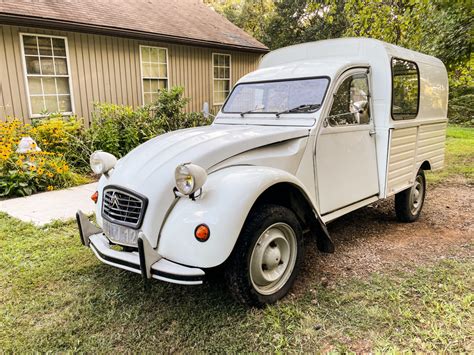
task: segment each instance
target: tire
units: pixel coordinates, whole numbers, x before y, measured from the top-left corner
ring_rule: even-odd
[[[426,194],[426,181],[424,171],[420,169],[417,174],[414,185],[412,187],[400,192],[395,195],[395,207],[396,215],[399,221],[409,223],[416,221],[419,217],[421,213],[425,198]]]
[[[290,290],[299,271],[303,257],[302,228],[296,216],[290,209],[281,206],[268,204],[257,207],[251,211],[245,223],[235,247],[226,265],[225,277],[228,286],[235,299],[247,306],[261,307],[267,304],[271,304],[284,297]]]

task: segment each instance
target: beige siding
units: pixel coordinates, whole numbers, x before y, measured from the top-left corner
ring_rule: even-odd
[[[138,106],[142,104],[142,93],[139,46],[144,45],[163,47],[168,49],[169,67],[168,77],[170,86],[184,86],[186,96],[192,100],[187,107],[187,111],[200,111],[204,102],[208,102],[215,112],[218,108],[212,103],[212,53],[230,53],[232,66],[231,79],[233,84],[241,77],[257,67],[260,54],[206,48],[97,35],[4,25],[0,25],[0,118],[4,119],[8,116],[14,116],[29,122],[28,102],[20,48],[20,33],[32,33],[54,35],[67,37],[68,42],[70,71],[72,82],[73,103],[74,111],[77,115],[88,120],[92,114],[94,102],[105,102]]]

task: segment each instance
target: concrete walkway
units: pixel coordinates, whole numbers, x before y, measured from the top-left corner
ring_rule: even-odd
[[[66,189],[35,194],[31,196],[11,199],[0,201],[0,211],[5,212],[14,217],[26,222],[32,222],[39,226],[52,222],[54,220],[67,220],[75,217],[77,210],[80,209],[87,214],[92,214],[95,210],[95,205],[90,197],[96,190],[97,183],[88,184]]]

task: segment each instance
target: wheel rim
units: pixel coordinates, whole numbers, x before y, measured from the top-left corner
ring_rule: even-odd
[[[258,293],[265,295],[273,294],[284,286],[290,277],[296,263],[297,245],[296,235],[293,229],[288,225],[284,223],[276,223],[267,228],[259,237],[252,251],[250,262],[250,278],[253,286]]]
[[[412,188],[411,190],[410,197],[410,204],[411,212],[414,216],[415,215],[420,211],[423,201],[424,193],[424,189],[422,177],[419,174],[416,178],[415,183]]]

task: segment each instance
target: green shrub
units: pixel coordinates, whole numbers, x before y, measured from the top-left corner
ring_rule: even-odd
[[[183,96],[184,89],[180,87],[174,87],[168,91],[162,89],[156,102],[151,105],[134,109],[130,106],[99,103],[95,104],[95,109],[92,118],[91,126],[86,135],[86,142],[91,151],[102,150],[113,154],[117,157],[121,157],[140,144],[158,135],[169,131],[210,124],[211,120],[206,118],[200,113],[184,113],[184,109],[189,100]]]
[[[213,121],[209,118],[205,118],[203,114],[195,112],[185,113],[183,111],[190,99],[184,97],[184,89],[181,87],[174,87],[168,91],[165,90],[161,91],[157,100],[150,108],[153,116],[157,119],[159,125],[165,132],[187,128],[208,125]]]
[[[157,121],[152,116],[148,107],[140,107],[134,110],[131,106],[127,106],[102,103],[97,103],[92,118],[91,125],[86,134],[86,143],[91,151],[100,150],[106,151],[113,154],[118,157],[121,157],[140,144],[153,137],[164,132]]]
[[[456,124],[464,126],[474,126],[474,88],[471,86],[459,86],[450,88],[450,97],[448,105],[448,118],[450,123]]]

